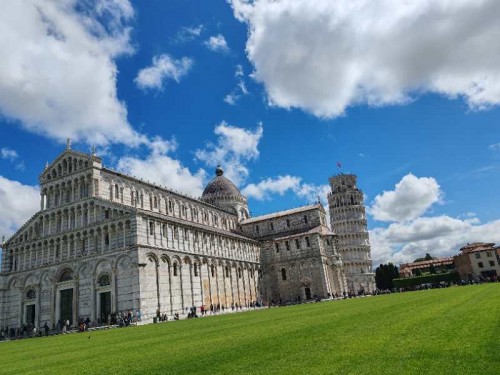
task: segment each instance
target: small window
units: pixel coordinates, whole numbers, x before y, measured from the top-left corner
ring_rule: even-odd
[[[61,282],[73,280],[73,277],[71,271],[67,270],[63,272],[59,278],[59,282]]]
[[[495,265],[494,261],[491,261],[490,259],[489,264],[491,267],[495,266]]]
[[[119,196],[119,188],[117,184],[115,184],[115,198],[117,198],[118,200]]]
[[[198,271],[198,265],[196,264],[194,264],[194,276],[197,276],[195,277],[199,276]]]
[[[480,258],[480,253],[476,252],[475,254],[475,258]]]
[[[260,229],[259,231],[259,225],[256,225],[255,228],[256,233],[259,233]]]
[[[286,225],[289,229],[290,225],[290,220],[288,219],[286,219]]]
[[[295,241],[296,249],[300,249],[300,242],[297,238]]]
[[[285,241],[285,246],[287,251],[291,250],[290,249],[289,242],[287,241]]]
[[[478,262],[478,266],[479,268],[483,268],[484,267],[483,262]]]
[[[110,285],[110,280],[108,275],[103,275],[99,278],[98,285],[101,286],[101,287]]]
[[[31,289],[27,292],[26,297],[28,299],[32,299],[36,298],[36,294],[35,290]]]
[[[150,222],[149,225],[149,233],[150,235],[154,235],[154,222]]]
[[[286,270],[287,269],[283,268],[281,269],[282,279],[282,280],[286,281],[287,279]]]
[[[274,226],[272,221],[270,224],[270,230],[274,230]]]
[[[110,243],[109,238],[109,234],[106,234],[105,237],[105,244],[106,246],[109,245],[109,241]]]
[[[492,253],[491,252],[487,252],[487,257],[492,257]]]
[[[328,246],[329,245],[331,244],[330,239],[327,239],[326,241]]]
[[[241,280],[242,276],[242,272],[241,268],[238,268],[238,278],[240,278]]]
[[[158,208],[158,200],[156,196],[155,195],[153,199],[154,201],[154,207],[155,209]]]
[[[303,219],[304,217],[304,223],[307,224],[308,224],[308,219],[307,215],[304,215]]]
[[[229,277],[229,268],[227,265],[225,268],[226,277]]]
[[[214,277],[215,277],[215,269],[214,265],[211,265],[211,276]]]
[[[309,247],[310,247],[310,242],[309,237],[305,237],[306,242],[306,246]]]
[[[174,276],[178,276],[178,268],[177,263],[174,263],[173,266],[173,274]]]
[[[275,248],[277,254],[279,251],[279,244],[277,243],[275,243]]]

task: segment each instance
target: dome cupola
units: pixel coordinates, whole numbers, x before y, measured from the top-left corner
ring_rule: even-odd
[[[215,171],[216,176],[209,182],[202,193],[201,200],[203,201],[233,212],[238,215],[239,220],[249,217],[248,210],[247,198],[243,196],[237,187],[230,180],[223,176],[224,172],[221,166],[218,165]]]

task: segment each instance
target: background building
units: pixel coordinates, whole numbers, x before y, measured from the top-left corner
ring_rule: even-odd
[[[460,254],[453,257],[454,263],[457,271],[462,280],[471,280],[481,278],[492,278],[496,279],[500,274],[500,258],[499,254],[500,246],[497,246],[493,243],[471,243],[473,244],[468,244],[460,249]]]

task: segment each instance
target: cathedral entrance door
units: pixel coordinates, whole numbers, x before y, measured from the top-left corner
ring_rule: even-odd
[[[99,303],[100,301],[100,309],[99,313],[100,313],[101,322],[107,322],[108,317],[111,313],[111,292],[101,292],[99,298],[100,298]]]
[[[312,299],[311,298],[311,289],[309,287],[305,287],[305,294],[306,300]]]
[[[72,323],[73,315],[73,290],[72,288],[70,289],[65,289],[60,291],[60,320],[64,322],[64,321],[69,320],[71,325],[73,322]]]
[[[32,305],[27,305],[26,308],[26,323],[29,324],[27,323],[34,325],[35,321],[35,306],[34,304]]]

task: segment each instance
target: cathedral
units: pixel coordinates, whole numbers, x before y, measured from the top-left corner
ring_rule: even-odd
[[[167,188],[108,169],[94,153],[88,154],[72,150],[69,141],[67,147],[39,176],[40,194],[40,209],[12,237],[2,244],[3,252],[0,277],[0,328],[21,326],[28,323],[38,328],[47,323],[54,326],[60,321],[68,321],[73,325],[83,318],[95,322],[106,322],[109,314],[132,311],[144,322],[151,322],[158,312],[169,316],[186,314],[189,308],[214,305],[247,307],[255,303],[290,303],[350,294],[371,293],[375,287],[362,191],[356,188],[356,175],[339,174],[330,178],[331,191],[328,196],[330,227],[323,206],[319,203],[250,218],[247,200],[219,167],[199,198],[195,199]]]

